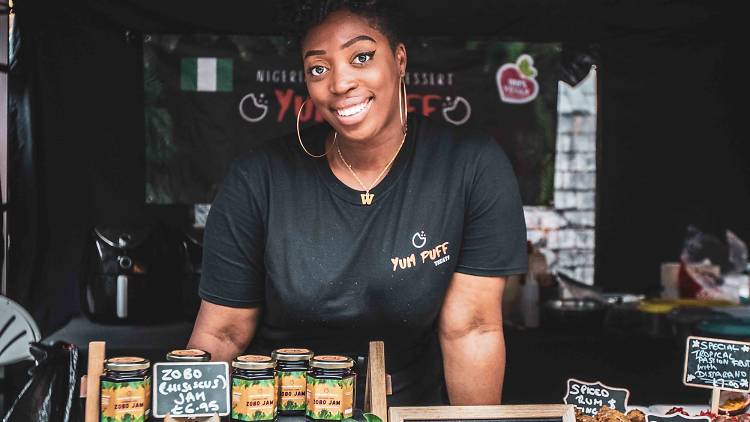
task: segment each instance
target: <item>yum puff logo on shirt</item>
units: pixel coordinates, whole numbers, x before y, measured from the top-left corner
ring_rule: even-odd
[[[415,267],[430,262],[436,267],[450,260],[449,249],[449,242],[441,242],[431,248],[422,250],[418,253],[413,253],[405,257],[391,257],[392,271],[402,270]],[[411,238],[411,242],[414,247],[421,250],[427,243],[427,237],[424,231],[417,231]]]

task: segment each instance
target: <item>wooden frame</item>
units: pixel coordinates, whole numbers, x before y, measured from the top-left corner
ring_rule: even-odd
[[[573,405],[566,405],[553,404],[549,405],[505,405],[483,406],[443,406],[421,407],[390,407],[389,412],[389,422],[407,422],[411,420],[425,421],[454,420],[465,420],[536,419],[560,418],[562,422],[575,422],[575,411]]]
[[[388,414],[386,399],[387,391],[387,385],[385,369],[384,343],[381,341],[372,341],[369,343],[368,366],[366,377],[366,382],[364,406],[365,411],[376,415],[385,422]]]

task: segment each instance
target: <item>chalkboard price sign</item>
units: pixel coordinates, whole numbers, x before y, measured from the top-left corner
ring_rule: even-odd
[[[744,392],[750,392],[750,343],[719,339],[692,336],[687,338],[683,383],[689,386]]]
[[[230,413],[230,396],[228,378],[228,364],[224,362],[169,362],[155,364],[153,372],[153,412],[155,417],[180,416],[200,417],[215,415],[224,416]]]
[[[710,422],[710,418],[705,416],[701,416],[695,417],[685,416],[679,413],[675,413],[670,415],[659,415],[648,413],[646,415],[646,422]]]
[[[570,378],[567,382],[567,391],[564,400],[565,403],[574,405],[586,415],[595,416],[601,407],[606,405],[611,408],[619,411],[625,413],[629,396],[629,392],[627,389],[610,387],[599,382],[591,383]]]

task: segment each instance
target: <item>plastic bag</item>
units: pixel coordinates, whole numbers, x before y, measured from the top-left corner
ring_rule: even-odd
[[[78,350],[75,345],[57,341],[52,347],[41,343],[31,343],[30,351],[36,362],[36,366],[31,371],[31,378],[24,387],[3,420],[3,422],[80,422],[82,413],[80,404],[77,373],[78,365]]]
[[[704,232],[693,226],[689,226],[681,255],[681,264],[678,279],[680,296],[690,298],[726,300],[735,303],[747,302],[750,295],[750,281],[745,273],[748,254],[746,244],[728,229],[723,240],[715,236]]]

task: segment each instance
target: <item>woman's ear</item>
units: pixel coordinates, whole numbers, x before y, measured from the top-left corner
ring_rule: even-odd
[[[405,46],[403,43],[399,43],[396,47],[395,55],[397,66],[398,66],[399,74],[402,78],[405,75],[407,62],[407,55]]]

